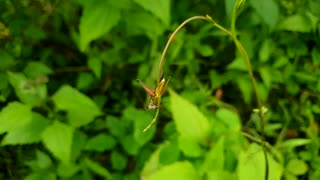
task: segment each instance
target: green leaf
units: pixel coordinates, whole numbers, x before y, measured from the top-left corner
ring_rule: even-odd
[[[303,15],[299,14],[295,14],[295,15],[290,16],[281,21],[279,25],[278,24],[278,29],[280,30],[284,30],[296,32],[303,32],[307,33],[311,31],[312,29],[312,24],[309,18]]]
[[[57,158],[63,162],[63,163],[68,164],[71,162],[71,157],[72,143],[74,128],[66,124],[62,123],[58,121],[55,121],[54,123],[45,129],[42,135],[42,140],[45,145],[50,152]]]
[[[85,125],[89,123],[94,120],[95,117],[101,114],[101,112],[98,106],[89,98],[77,90],[73,88],[68,85],[64,85],[58,90],[52,98],[58,110],[65,110],[67,113],[69,123],[73,126],[77,127]]]
[[[194,168],[190,162],[185,161],[183,162],[176,162],[172,164],[163,167],[158,171],[157,171],[150,176],[145,179],[152,180],[165,180],[163,179],[170,180],[194,180],[201,179]]]
[[[288,163],[286,167],[286,170],[292,174],[297,176],[300,175],[306,174],[308,171],[308,165],[303,160],[297,159],[291,159]]]
[[[118,170],[124,170],[126,168],[127,162],[127,158],[123,155],[116,151],[113,151],[111,154],[111,162],[113,169]]]
[[[84,4],[84,12],[80,20],[80,50],[83,51],[87,48],[88,45],[91,41],[96,39],[109,32],[113,26],[114,27],[117,24],[120,19],[120,9],[119,9],[108,2],[108,1],[93,0],[89,2]]]
[[[199,157],[203,155],[204,153],[204,151],[198,143],[192,139],[184,137],[185,136],[179,136],[178,141],[179,141],[178,145],[180,149],[183,153],[185,156],[190,157]]]
[[[32,115],[32,119],[28,123],[21,127],[14,130],[8,132],[8,133],[4,138],[2,142],[2,145],[10,145],[23,144],[27,144],[39,142],[41,141],[41,135],[43,131],[47,126],[49,122],[46,118],[41,115],[37,113],[33,113]]]
[[[164,165],[173,163],[174,162],[178,160],[180,156],[180,151],[178,146],[178,142],[176,140],[174,141],[172,143],[172,141],[164,145],[161,149],[159,156],[159,162]]]
[[[153,39],[163,33],[165,29],[162,23],[154,16],[153,16],[149,13],[143,11],[139,11],[137,12],[133,12],[127,15],[127,16],[124,21],[126,22],[126,27],[129,35],[146,35],[151,39]],[[139,21],[136,20],[139,19]]]
[[[134,2],[135,2],[141,6],[148,11],[149,11],[159,18],[160,19],[161,19],[163,23],[167,26],[169,26],[170,22],[170,0],[159,0],[155,1],[145,0],[134,0]]]
[[[273,53],[275,44],[274,43],[271,39],[266,39],[262,44],[260,49],[259,52],[259,60],[262,62],[267,62],[270,58],[270,57],[272,54]]]
[[[127,136],[121,139],[121,144],[125,151],[130,155],[137,155],[139,152],[139,150],[141,147],[132,136],[133,135],[127,135]]]
[[[280,146],[286,147],[284,148],[290,149],[300,146],[307,145],[305,144],[309,144],[311,143],[311,139],[295,138],[297,139],[291,139],[284,141],[282,145]]]
[[[103,68],[102,60],[96,57],[91,57],[88,61],[88,66],[93,72],[95,76],[99,79],[101,78],[102,66]]]
[[[247,150],[243,151],[240,152],[239,158],[238,169],[237,169],[239,180],[249,180],[264,179],[265,177],[265,162],[264,153],[262,149],[259,145],[252,143]],[[281,165],[274,160],[272,156],[268,154],[267,156],[268,160],[269,174],[269,179],[276,180],[280,180],[283,172],[283,169]]]
[[[86,157],[83,161],[86,166],[92,171],[95,173],[104,177],[107,179],[112,179],[112,177],[109,171],[96,162],[93,161],[87,158]]]
[[[238,76],[236,80],[236,82],[240,89],[245,102],[248,104],[251,102],[252,97],[252,93],[253,89],[252,88],[252,83],[249,78],[249,77],[243,74],[243,76]]]
[[[44,170],[48,169],[52,166],[52,162],[50,158],[50,156],[45,153],[41,151],[37,150],[36,153],[36,159],[26,162],[26,163],[31,169],[38,170]]]
[[[78,75],[76,88],[80,90],[86,90],[91,88],[93,83],[95,79],[93,75],[93,74],[85,72],[83,72]]]
[[[241,127],[241,124],[239,116],[234,112],[230,110],[223,108],[219,108],[216,113],[216,117],[226,126],[228,130],[236,132],[240,131]]]
[[[42,179],[51,180],[56,180],[57,178],[55,173],[53,172],[43,171],[45,172],[41,171],[40,172],[36,172],[28,175],[28,176],[23,179],[28,180],[44,180]]]
[[[80,167],[79,165],[71,164],[62,164],[60,163],[57,169],[57,174],[61,177],[71,177],[75,175],[76,173],[80,171]]]
[[[85,147],[85,150],[101,152],[108,150],[110,150],[114,148],[117,142],[113,137],[107,134],[103,133],[93,137],[88,141]]]
[[[210,129],[210,126],[208,120],[200,111],[197,107],[174,92],[173,90],[169,89],[171,101],[171,109],[173,114],[173,118],[176,125],[178,131],[180,135],[191,140],[196,141],[194,142],[204,141],[207,136]]]
[[[264,83],[268,89],[271,88],[273,78],[272,77],[274,76],[274,72],[272,72],[272,70],[269,66],[266,66],[259,68],[259,72],[262,79]]]
[[[276,2],[274,2],[274,0],[261,1],[259,0],[250,0],[251,4],[256,11],[261,17],[267,25],[268,25],[272,28],[275,26],[279,17],[279,8]],[[273,13],[270,13],[271,12]]]
[[[20,73],[8,72],[9,81],[10,83],[14,88],[16,94],[22,102],[26,103],[27,104],[34,105],[38,104],[47,97],[47,89],[45,84],[37,84],[37,82],[32,80],[28,80],[25,76],[24,74]]]
[[[210,151],[206,154],[203,166],[204,171],[208,173],[213,171],[224,170],[225,153],[223,152],[225,151],[224,146],[224,139],[222,136],[216,143],[212,144]]]
[[[247,71],[247,67],[243,58],[239,56],[237,57],[233,60],[231,64],[228,65],[227,69],[233,69],[243,71],[247,72],[245,71]]]
[[[18,102],[11,102],[5,107],[4,107],[0,113],[0,134],[4,133],[5,132],[9,132],[14,131],[20,128],[22,128],[29,123],[32,119],[32,114],[31,107],[20,103]]]
[[[28,62],[28,63],[25,69],[24,68],[24,72],[28,77],[32,78],[36,78],[42,76],[48,75],[53,73],[53,72],[48,66],[43,63],[34,61],[30,61],[32,62]]]
[[[72,144],[72,152],[71,159],[74,161],[76,161],[81,154],[82,152],[83,154],[83,149],[84,149],[87,142],[88,137],[87,137],[85,133],[84,133],[78,129],[77,128],[74,132]]]

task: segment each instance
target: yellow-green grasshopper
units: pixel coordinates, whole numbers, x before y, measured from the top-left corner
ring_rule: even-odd
[[[154,90],[153,90],[144,84],[141,80],[137,79],[137,81],[143,88],[146,92],[151,98],[149,103],[146,109],[150,110],[157,109],[156,115],[149,125],[143,130],[144,132],[146,131],[155,123],[159,113],[159,107],[161,102],[161,98],[162,96],[165,92],[167,88],[168,84],[170,80],[170,78],[169,76],[167,83],[163,76],[163,72],[160,79],[160,80],[158,84]]]

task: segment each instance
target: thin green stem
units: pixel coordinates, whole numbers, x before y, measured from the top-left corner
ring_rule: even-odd
[[[166,54],[171,43],[174,39],[174,38],[179,31],[188,23],[194,20],[198,19],[207,20],[207,18],[203,16],[194,16],[186,20],[178,26],[174,32],[172,34],[167,42],[167,43],[164,49],[160,60],[159,69],[157,84],[159,84],[161,80],[161,76],[163,68],[165,57]]]

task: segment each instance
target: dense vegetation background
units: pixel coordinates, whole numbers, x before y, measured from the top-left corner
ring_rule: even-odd
[[[165,64],[165,77],[171,76],[169,93],[164,94],[157,124],[145,133],[141,132],[154,117],[155,112],[144,109],[148,99],[144,91],[134,79],[140,79],[151,87],[155,87],[161,53],[170,35],[179,24],[191,16],[208,14],[221,25],[229,29],[235,0],[195,0],[189,1],[151,0],[72,0],[68,1],[50,0],[1,0],[0,5],[0,130],[1,137],[0,158],[0,179],[154,179],[242,179],[265,179],[265,161],[261,145],[262,139],[260,130],[261,122],[254,110],[257,106],[247,67],[231,38],[206,21],[201,20],[191,22],[178,33],[170,47]],[[320,179],[319,131],[320,111],[320,10],[320,2],[316,0],[247,0],[242,7],[236,25],[238,36],[250,57],[262,103],[268,110],[265,114],[264,132],[266,136],[270,179]]]

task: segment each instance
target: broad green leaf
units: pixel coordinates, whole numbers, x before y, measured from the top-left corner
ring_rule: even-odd
[[[296,32],[303,32],[307,33],[311,31],[312,29],[312,23],[309,18],[303,15],[297,14],[287,17],[283,20],[282,20],[278,26],[279,31],[280,30],[284,30]]]
[[[308,165],[303,160],[297,159],[291,159],[288,163],[286,167],[286,170],[289,172],[294,175],[302,175],[308,172]]]
[[[304,145],[309,144],[311,143],[311,139],[295,138],[297,139],[291,139],[284,141],[282,145],[280,146],[284,146],[282,147],[289,149],[294,148],[299,146],[303,146]]]
[[[101,110],[98,107],[91,99],[80,92],[76,89],[75,89],[68,85],[64,85],[56,92],[52,98],[57,108],[57,109],[66,111],[67,113],[69,123],[73,126],[77,127],[85,125],[89,123],[94,120],[95,117],[101,114]]]
[[[171,111],[172,109],[173,118],[177,128],[177,130],[181,136],[187,138],[196,142],[204,141],[207,136],[210,129],[210,126],[208,120],[200,111],[196,106],[192,104],[188,101],[174,92],[174,91],[170,89],[169,91],[170,93]]]
[[[256,11],[261,17],[266,24],[270,27],[273,28],[276,24],[279,17],[279,8],[276,2],[273,0],[262,1],[258,0],[251,0],[251,4]]]
[[[250,180],[265,179],[265,161],[264,154],[263,150],[259,145],[252,143],[246,151],[241,151],[239,157],[238,169],[237,169],[239,180]],[[283,169],[281,165],[273,159],[273,157],[268,154],[267,156],[268,160],[269,174],[269,179],[276,180],[280,180],[283,172]]]
[[[71,163],[71,158],[72,144],[74,128],[66,124],[62,123],[58,121],[55,121],[52,125],[48,126],[44,131],[42,135],[42,140],[44,144],[47,148],[57,159],[61,160],[64,164],[68,164]]]
[[[85,150],[101,152],[108,150],[110,150],[114,148],[117,142],[113,137],[107,134],[103,133],[104,134],[100,134],[89,139],[85,147]]]
[[[175,140],[176,141],[172,141],[164,145],[160,152],[159,157],[159,162],[164,165],[172,163],[178,160],[180,156],[180,151],[178,146],[178,142]]]
[[[9,81],[10,83],[14,88],[16,94],[22,102],[26,103],[27,104],[34,105],[38,104],[42,101],[47,97],[47,88],[45,84],[39,84],[34,80],[28,80],[25,76],[25,75],[21,73],[9,72],[8,73]]]
[[[141,172],[141,177],[147,177],[158,170],[162,165],[160,162],[160,154],[164,147],[164,145],[160,145],[151,155],[149,159],[144,163],[144,166]]]
[[[113,169],[118,170],[124,170],[126,168],[127,162],[128,161],[127,157],[126,157],[115,150],[115,152],[114,150],[111,154],[111,164],[113,168]]]
[[[95,76],[99,79],[101,78],[102,66],[103,68],[102,60],[96,57],[93,57],[89,58],[88,62],[88,66],[93,72]]]
[[[120,9],[117,8],[107,1],[93,0],[89,2],[84,4],[84,11],[82,16],[80,20],[80,28],[79,26],[80,32],[80,50],[83,51],[87,48],[88,45],[91,41],[96,39],[109,32],[113,26],[114,27],[117,24],[120,19]]]
[[[160,19],[161,19],[166,26],[169,26],[170,22],[170,0],[156,0],[152,1],[148,0],[134,0],[134,1],[145,9],[149,11],[159,18]]]
[[[2,141],[2,145],[9,145],[24,144],[35,143],[40,141],[41,139],[41,135],[43,131],[47,126],[49,122],[46,118],[41,115],[37,113],[33,113],[32,115],[32,119],[28,123],[21,127],[11,131],[9,131]]]
[[[43,76],[48,75],[53,73],[53,72],[48,66],[43,63],[34,61],[30,61],[32,62],[28,62],[28,63],[25,69],[24,68],[24,72],[28,77],[32,78],[36,78],[40,76]]]
[[[146,177],[146,179],[151,180],[165,180],[163,179],[170,180],[194,180],[201,179],[197,173],[197,172],[190,162],[186,161],[182,162],[176,162],[172,164],[165,166],[148,177]]]
[[[5,132],[11,132],[23,127],[29,123],[32,119],[32,114],[31,107],[27,105],[22,104],[18,102],[12,102],[8,104],[8,105],[4,107],[0,113],[0,134],[4,133]]]
[[[209,152],[205,155],[205,159],[203,164],[203,168],[204,172],[208,173],[214,171],[219,171],[224,170],[225,153],[223,152],[225,151],[224,146],[224,139],[222,136],[217,142],[211,145],[211,148]]]
[[[216,113],[216,117],[226,126],[228,130],[236,132],[239,132],[241,128],[241,124],[239,116],[234,112],[230,110],[223,108],[219,108]]]
[[[112,177],[109,171],[99,164],[98,163],[91,160],[87,158],[86,157],[83,161],[84,163],[88,168],[89,169],[94,172],[94,173],[104,177],[107,179],[112,179]]]
[[[185,156],[190,157],[199,157],[203,155],[204,153],[204,151],[198,143],[192,139],[184,137],[185,136],[179,136],[178,141],[178,145],[180,149],[183,153]]]

